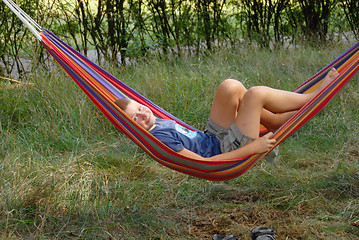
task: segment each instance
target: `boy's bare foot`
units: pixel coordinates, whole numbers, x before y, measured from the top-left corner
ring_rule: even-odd
[[[318,88],[316,90],[317,94],[318,93],[322,90],[334,80],[339,74],[335,68],[332,68],[327,74],[324,78],[322,82]]]

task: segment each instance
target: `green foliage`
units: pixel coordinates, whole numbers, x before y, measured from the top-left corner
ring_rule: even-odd
[[[43,27],[49,29],[86,55],[96,56],[99,63],[104,60],[114,65],[125,65],[143,56],[153,55],[158,56],[178,56],[184,54],[199,55],[225,45],[237,48],[240,42],[254,43],[266,48],[309,43],[315,46],[344,38],[357,38],[358,34],[357,19],[358,2],[354,0],[329,0],[323,1],[301,0],[292,1],[286,0],[246,0],[236,1],[214,0],[200,0],[196,1],[182,0],[102,0],[92,1],[86,0],[64,1],[58,0],[47,3],[39,1],[20,0],[16,2],[37,22]],[[0,60],[1,64],[0,75],[10,75],[16,72],[23,73],[27,67],[22,65],[20,58],[29,56],[33,59],[36,55],[43,63],[46,56],[39,48],[38,44],[34,44],[35,39],[19,20],[5,5],[0,4]]]

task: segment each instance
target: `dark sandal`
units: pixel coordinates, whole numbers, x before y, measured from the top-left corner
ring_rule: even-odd
[[[236,236],[232,235],[227,235],[229,236],[223,235],[221,235],[215,234],[212,239],[213,240],[238,240],[238,238]]]
[[[276,240],[275,236],[273,235],[277,232],[275,230],[267,228],[268,227],[255,227],[250,233],[252,240]]]

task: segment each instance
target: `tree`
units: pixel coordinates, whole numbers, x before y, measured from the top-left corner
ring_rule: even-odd
[[[298,3],[301,10],[305,25],[302,25],[302,30],[305,36],[309,41],[314,42],[322,42],[326,40],[327,35],[328,31],[328,27],[330,14],[332,10],[337,4],[337,0],[297,0]],[[296,19],[299,20],[301,19]]]

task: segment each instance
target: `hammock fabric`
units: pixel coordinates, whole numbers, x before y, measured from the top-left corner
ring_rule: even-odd
[[[194,130],[194,128],[173,116],[108,73],[62,41],[51,32],[41,28],[25,13],[10,0],[3,0],[25,24],[42,43],[47,50],[65,70],[99,109],[114,125],[154,159],[163,165],[172,169],[192,176],[215,181],[227,180],[235,178],[246,172],[251,168],[268,153],[258,154],[242,158],[217,160],[217,161],[198,160],[184,157],[175,152],[154,137],[125,114],[114,102],[118,98],[128,97],[150,108],[154,114],[161,118],[173,120],[185,127]],[[328,103],[349,80],[359,68],[359,42],[293,91],[300,93],[306,93],[314,91],[329,70],[334,67],[338,70],[339,76],[330,84],[304,106],[290,119],[274,133],[273,137],[278,141],[271,150],[283,141],[325,107]]]

